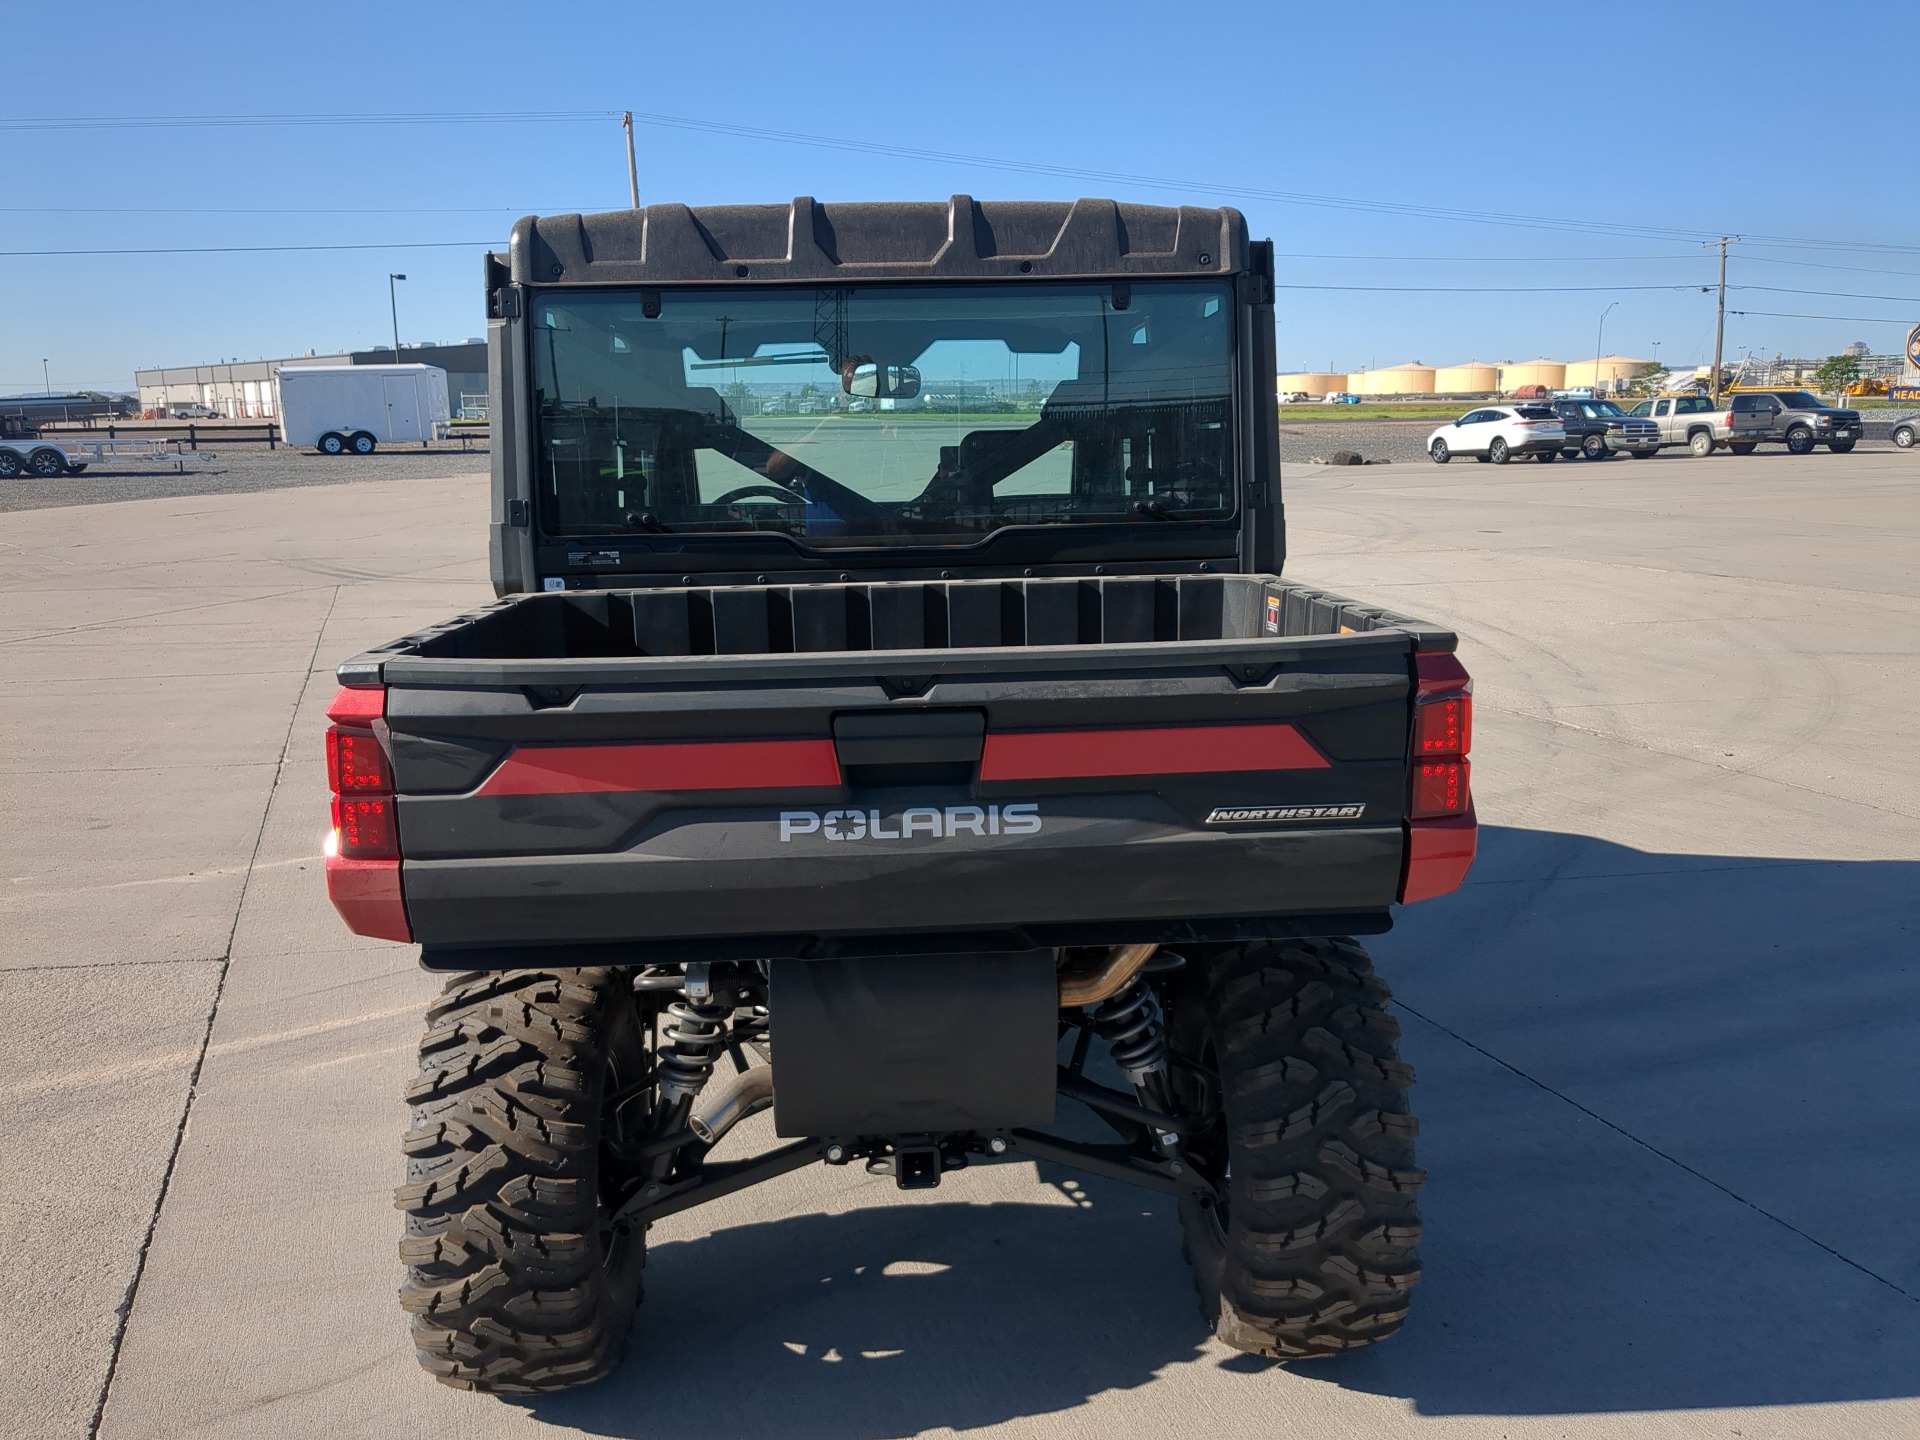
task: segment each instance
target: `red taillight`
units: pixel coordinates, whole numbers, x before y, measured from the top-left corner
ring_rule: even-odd
[[[1469,762],[1462,759],[1430,762],[1415,762],[1409,812],[1412,819],[1432,819],[1465,814],[1469,803]]]
[[[411,939],[401,886],[394,778],[388,757],[373,727],[384,717],[385,689],[342,688],[327,709],[331,724],[325,740],[332,805],[333,834],[325,864],[330,898],[351,929],[360,934],[405,942]]]
[[[336,796],[333,801],[333,816],[337,854],[348,859],[397,859],[399,854],[394,816],[394,803],[392,797]]]
[[[1474,858],[1478,832],[1471,798],[1469,752],[1472,735],[1471,677],[1453,654],[1416,653],[1416,685],[1407,809],[1408,844],[1400,894],[1404,904],[1451,892],[1459,886]]]
[[[372,731],[332,726],[326,734],[326,748],[330,785],[336,795],[392,793],[392,777],[385,753]]]
[[[1470,693],[1455,693],[1424,699],[1416,705],[1414,751],[1415,757],[1462,756],[1470,749],[1472,704]]]

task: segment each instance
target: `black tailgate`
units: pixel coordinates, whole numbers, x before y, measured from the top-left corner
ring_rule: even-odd
[[[644,942],[671,955],[829,953],[881,936],[955,949],[1383,928],[1401,874],[1411,638],[1392,629],[1369,634],[1148,644],[467,664],[391,659],[384,663],[408,911],[416,938],[432,947]]]

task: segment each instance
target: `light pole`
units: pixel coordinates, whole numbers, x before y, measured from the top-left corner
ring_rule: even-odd
[[[395,282],[407,280],[406,274],[389,273],[390,307],[393,330],[393,346],[395,354],[395,364],[399,363],[400,345],[398,336],[397,315],[397,303]]]
[[[48,362],[47,358],[43,357],[43,381],[45,388],[45,392],[48,397],[52,396],[52,391],[50,383],[50,372],[48,368]]]
[[[1604,323],[1607,315],[1620,302],[1616,301],[1610,303],[1601,313],[1596,341],[1596,350],[1591,390],[1597,396],[1599,392],[1600,384],[1599,378],[1601,357],[1603,352]]]

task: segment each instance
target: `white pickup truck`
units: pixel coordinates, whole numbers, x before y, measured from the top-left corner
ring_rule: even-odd
[[[1726,406],[1716,407],[1708,396],[1696,394],[1660,397],[1639,402],[1626,412],[1631,417],[1651,419],[1660,430],[1660,447],[1685,445],[1696,457],[1704,457],[1728,443],[1730,436],[1730,418]]]

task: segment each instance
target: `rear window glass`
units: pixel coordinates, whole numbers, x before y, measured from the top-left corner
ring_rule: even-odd
[[[1558,418],[1557,413],[1550,407],[1538,405],[1522,405],[1515,407],[1514,413],[1522,419],[1537,420],[1549,420]]]

